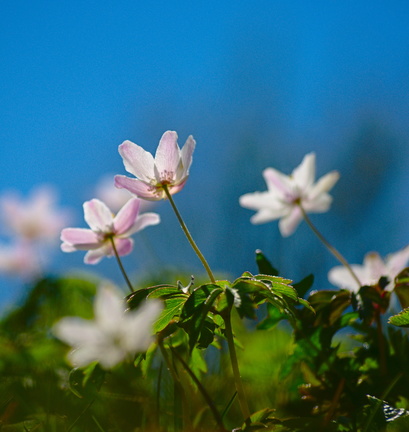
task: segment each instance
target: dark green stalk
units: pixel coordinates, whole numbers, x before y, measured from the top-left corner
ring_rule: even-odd
[[[213,402],[213,401],[205,388],[189,366],[184,360],[177,352],[177,351],[171,348],[173,354],[176,358],[182,365],[187,372],[195,383],[209,407],[215,419],[215,420],[219,427],[219,430],[223,432],[227,430],[224,427],[222,418],[216,407]]]
[[[112,236],[109,237],[109,238],[120,269],[128,287],[133,294],[134,290],[130,281],[124,268],[121,260],[116,248],[114,240]]]
[[[249,422],[250,416],[250,412],[247,401],[240,373],[236,351],[234,341],[234,339],[231,322],[231,309],[222,314],[223,319],[225,323],[225,333],[228,345],[230,357],[237,394],[241,411],[245,422]]]
[[[177,208],[172,196],[169,191],[167,185],[163,185],[163,189],[174,211],[182,229],[190,244],[193,249],[200,260],[206,271],[212,283],[216,282],[213,274],[208,263],[193,239]]]

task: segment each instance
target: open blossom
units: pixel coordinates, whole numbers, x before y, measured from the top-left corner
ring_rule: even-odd
[[[363,265],[350,265],[362,285],[373,285],[377,283],[382,276],[387,278],[389,282],[385,289],[392,289],[395,277],[408,265],[409,257],[409,245],[401,250],[395,253],[389,255],[383,260],[377,252],[370,252],[365,255]],[[329,281],[334,285],[340,288],[349,289],[357,293],[360,287],[357,282],[346,268],[342,266],[336,266],[329,271],[328,276]]]
[[[88,264],[96,264],[105,256],[113,256],[115,253],[113,248],[112,241],[114,242],[117,253],[121,256],[129,254],[133,248],[133,241],[130,236],[150,225],[155,225],[160,222],[160,218],[158,214],[154,213],[149,213],[139,214],[140,200],[136,198],[131,198],[120,210],[115,217],[106,204],[99,200],[95,199],[85,202],[83,206],[85,220],[91,229],[75,228],[66,228],[62,230],[61,235],[62,244],[61,249],[65,252],[72,252],[78,250],[88,250],[83,261]]]
[[[134,353],[146,351],[153,339],[152,332],[152,325],[162,310],[161,301],[151,299],[134,311],[127,311],[120,292],[111,285],[106,284],[99,287],[94,303],[94,320],[88,320],[77,317],[66,317],[57,322],[53,329],[53,333],[60,339],[74,348],[68,355],[69,361],[75,366],[85,366],[94,361],[98,361],[104,369],[110,369]]]
[[[57,241],[61,230],[68,222],[68,216],[66,211],[57,208],[55,192],[51,187],[43,186],[34,190],[29,198],[24,199],[13,193],[7,193],[1,198],[0,203],[4,225],[9,234],[17,235],[23,239],[31,241]]]
[[[251,219],[252,224],[260,224],[279,219],[279,228],[282,236],[288,236],[293,233],[303,218],[301,206],[306,213],[323,213],[329,209],[332,199],[328,192],[340,178],[338,172],[333,171],[325,175],[315,182],[315,153],[309,153],[303,159],[300,165],[294,169],[291,175],[286,175],[273,168],[268,168],[263,171],[263,176],[266,182],[268,190],[263,192],[248,193],[240,197],[239,201],[241,206],[258,211]]]
[[[137,178],[130,178],[126,176],[120,175],[115,176],[115,186],[119,188],[123,188],[140,198],[155,201],[166,198],[166,194],[163,188],[166,185],[171,195],[180,191],[184,186],[187,180],[189,173],[189,169],[192,162],[192,156],[196,143],[192,136],[189,136],[184,146],[180,149],[177,142],[178,138],[177,133],[173,131],[166,131],[160,139],[159,145],[156,151],[155,158],[141,147],[129,141],[123,142],[119,147],[119,152],[122,157],[126,171],[134,175]]]

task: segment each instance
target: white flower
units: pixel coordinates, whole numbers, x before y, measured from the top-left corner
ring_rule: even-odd
[[[160,300],[149,300],[136,311],[125,311],[126,307],[120,292],[111,285],[102,285],[98,291],[94,303],[95,320],[87,320],[77,317],[64,317],[53,328],[53,333],[64,342],[73,347],[68,356],[69,361],[75,366],[85,366],[97,360],[103,368],[110,369],[134,353],[146,351],[153,340],[152,327],[154,322],[162,310],[162,306]]]
[[[28,279],[40,275],[41,271],[39,252],[33,246],[31,242],[25,241],[21,241],[9,244],[0,244],[0,273],[8,274],[14,276],[20,276]]]
[[[93,199],[83,204],[84,212],[84,217],[91,229],[75,228],[66,228],[62,230],[61,235],[62,244],[61,249],[65,252],[73,252],[79,250],[89,250],[84,258],[84,262],[88,264],[96,264],[105,256],[113,256],[115,253],[112,242],[114,242],[116,251],[120,257],[129,254],[133,248],[133,240],[130,236],[148,226],[157,224],[161,221],[159,215],[155,213],[149,213],[139,214],[141,200],[137,198],[131,198],[119,211],[115,217],[106,204],[97,199]]]
[[[266,223],[273,220],[280,219],[279,226],[280,231],[283,236],[288,236],[293,233],[303,218],[301,206],[306,213],[322,213],[328,210],[333,198],[327,193],[339,179],[339,172],[333,171],[323,176],[315,184],[315,153],[308,153],[300,164],[289,177],[273,168],[268,168],[263,171],[263,176],[266,182],[268,190],[264,192],[247,193],[239,198],[240,206],[258,211],[251,219],[252,224]]]
[[[363,265],[350,265],[362,285],[373,285],[377,283],[382,276],[387,277],[390,282],[385,289],[392,289],[395,277],[407,266],[409,259],[409,246],[395,253],[389,255],[383,260],[377,252],[370,252],[365,255]],[[345,288],[357,292],[360,287],[357,282],[346,268],[342,266],[336,266],[329,271],[328,278],[332,284],[341,288]]]
[[[177,141],[179,137],[175,131],[166,131],[161,138],[155,154],[155,158],[141,147],[130,141],[124,141],[119,147],[119,152],[123,159],[125,169],[137,178],[130,178],[126,176],[120,175],[115,176],[115,186],[119,188],[123,188],[140,198],[148,200],[156,201],[167,198],[164,189],[164,185],[172,195],[180,191],[184,186],[188,178],[190,166],[192,162],[192,156],[196,143],[192,136],[189,136],[184,146],[180,149]]]
[[[26,240],[35,241],[54,241],[58,240],[59,234],[61,230],[68,222],[67,213],[56,206],[56,193],[51,187],[43,186],[35,188],[28,199],[24,199],[13,193],[7,193],[2,196],[0,202],[5,226],[11,234],[15,234]]]

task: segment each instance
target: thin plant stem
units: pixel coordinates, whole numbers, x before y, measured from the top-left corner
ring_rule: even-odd
[[[363,286],[362,285],[359,279],[347,261],[336,248],[332,246],[315,226],[311,221],[301,204],[298,205],[302,213],[304,219],[314,233],[329,251],[349,272],[355,281],[358,283],[359,287]]]
[[[171,375],[174,385],[174,402],[173,406],[174,422],[174,427],[175,431],[182,430],[183,425],[180,423],[184,422],[186,427],[190,422],[186,411],[187,403],[185,392],[177,371],[172,361],[169,357],[163,342],[163,338],[160,336],[158,336],[157,342],[169,373]],[[181,418],[179,418],[177,411],[178,407],[181,412]]]
[[[208,263],[193,239],[180,213],[177,208],[172,196],[169,191],[167,185],[163,185],[163,189],[174,211],[182,229],[190,244],[193,249],[204,267],[212,283],[216,282],[213,274]]]
[[[212,399],[203,385],[186,362],[184,360],[177,352],[175,349],[171,348],[172,353],[181,364],[186,371],[190,376],[197,386],[202,395],[209,407],[213,415],[218,426],[220,431],[225,432],[226,430],[224,427],[222,418],[219,412],[214,404]]]
[[[114,240],[112,236],[109,237],[109,238],[111,242],[113,250],[117,260],[119,266],[123,276],[125,280],[127,285],[131,292],[132,293],[135,291],[130,281],[124,268],[121,260],[116,247],[115,244]]]
[[[225,333],[228,345],[230,357],[237,394],[241,411],[242,414],[246,423],[250,421],[250,412],[242,381],[240,373],[236,351],[234,341],[234,339],[231,322],[231,310],[229,310],[222,314],[223,319],[225,323]]]

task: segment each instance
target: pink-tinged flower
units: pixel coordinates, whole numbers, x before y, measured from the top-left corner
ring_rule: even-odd
[[[72,347],[73,349],[68,355],[69,361],[75,366],[85,366],[95,361],[99,362],[103,368],[108,369],[113,367],[135,353],[146,351],[153,340],[152,329],[153,324],[162,310],[162,306],[160,300],[150,300],[134,311],[127,311],[121,293],[113,286],[105,284],[100,287],[94,300],[94,320],[87,320],[77,317],[66,317],[57,322],[53,329],[53,333],[60,339]]]
[[[85,220],[91,229],[73,228],[66,228],[62,230],[61,235],[62,244],[61,249],[65,252],[72,252],[78,250],[88,250],[83,261],[88,264],[96,264],[105,256],[114,256],[114,251],[111,240],[113,240],[119,256],[128,255],[133,250],[133,241],[130,236],[148,226],[157,224],[161,221],[159,215],[155,213],[149,213],[139,214],[140,200],[136,198],[131,198],[121,209],[115,217],[106,204],[99,200],[95,199],[85,202],[83,206]]]
[[[192,136],[189,136],[184,146],[180,149],[177,142],[178,138],[177,133],[173,131],[168,131],[163,134],[156,151],[155,158],[141,147],[129,141],[123,142],[119,147],[119,152],[122,157],[126,171],[134,175],[136,179],[121,175],[115,176],[115,186],[119,188],[123,188],[140,198],[155,201],[166,198],[166,194],[163,188],[166,185],[171,195],[180,191],[184,186],[187,180],[189,173],[189,169],[192,162],[192,156],[196,143]]]
[[[134,196],[128,190],[116,188],[114,184],[114,175],[105,175],[99,182],[96,187],[96,197],[105,203],[113,212],[117,212],[122,207]],[[155,203],[143,200],[140,204],[140,208],[139,211],[142,212],[146,211],[155,205]]]
[[[409,245],[396,253],[390,254],[383,260],[377,252],[370,252],[365,255],[363,265],[350,265],[362,285],[373,285],[377,283],[382,276],[386,277],[389,282],[386,289],[392,289],[395,277],[408,265],[409,257]],[[334,285],[340,288],[348,289],[357,293],[360,287],[357,282],[346,268],[342,266],[336,266],[329,271],[328,276],[329,281]]]
[[[282,235],[286,237],[293,233],[303,218],[301,206],[306,213],[322,213],[328,210],[333,198],[327,193],[339,179],[339,172],[333,171],[325,175],[315,182],[315,153],[309,153],[304,157],[302,162],[289,176],[282,173],[273,168],[268,168],[263,171],[263,176],[266,182],[268,190],[264,192],[247,193],[239,198],[240,206],[258,211],[250,220],[254,224],[260,224],[279,219],[279,228]]]
[[[41,271],[41,266],[38,251],[33,246],[31,242],[24,241],[5,245],[0,245],[0,273],[15,276],[21,277],[24,279],[29,279],[40,275]]]
[[[61,230],[68,222],[68,215],[66,211],[57,208],[55,191],[51,187],[44,186],[34,189],[30,197],[25,200],[13,193],[6,193],[1,199],[0,204],[3,216],[4,226],[8,233],[20,236],[24,239],[32,241],[57,241]]]

